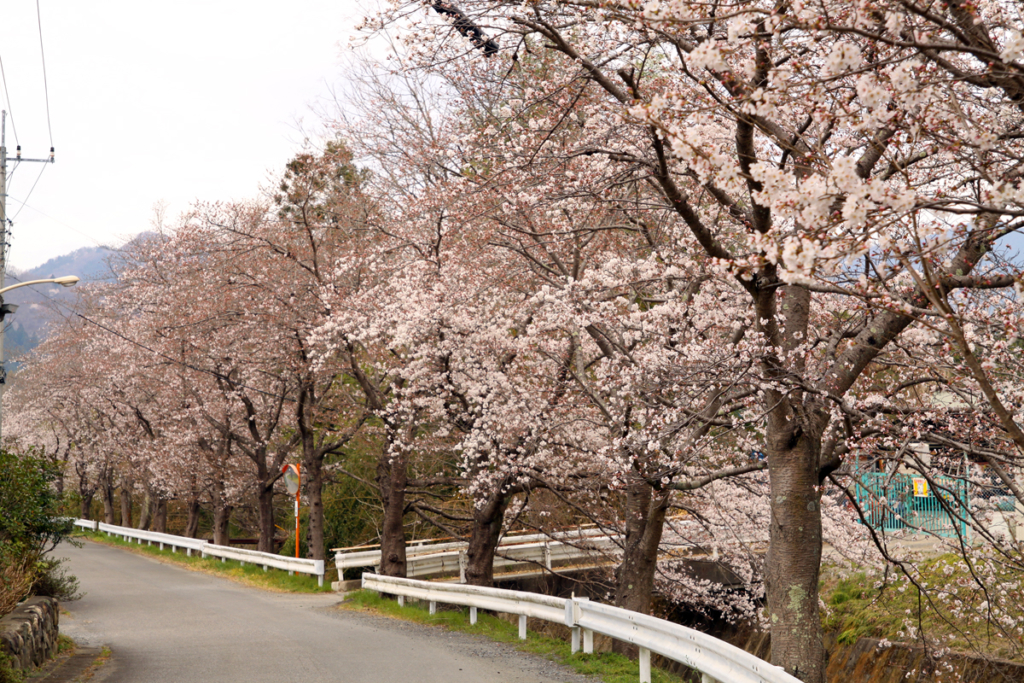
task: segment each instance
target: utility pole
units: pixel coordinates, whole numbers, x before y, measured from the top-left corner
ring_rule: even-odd
[[[8,243],[8,229],[10,225],[7,215],[7,162],[6,133],[5,128],[7,111],[3,109],[0,113],[0,290],[4,289],[7,263],[6,254]],[[6,305],[0,296],[0,448],[2,448],[2,397],[4,386],[6,382],[6,369],[4,365],[4,330],[3,319],[9,313],[13,313],[13,307]],[[49,159],[32,159],[22,158],[20,145],[18,144],[15,161],[20,162],[31,162],[54,163],[54,147],[50,148]]]

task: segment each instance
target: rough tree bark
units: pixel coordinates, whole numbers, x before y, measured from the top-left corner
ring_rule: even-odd
[[[142,504],[140,508],[140,515],[137,528],[143,530],[148,530],[152,515],[153,498],[150,486],[148,482],[144,482],[144,495]]]
[[[307,524],[308,532],[308,554],[310,558],[322,560],[326,558],[324,513],[322,497],[323,485],[323,458],[315,456],[315,451],[312,456],[303,460],[302,477],[305,488],[305,496],[309,515]]]
[[[822,547],[822,526],[820,510],[819,459],[824,419],[799,420],[780,406],[770,416],[767,444],[771,502],[770,543],[765,566],[766,597],[772,624],[792,624],[793,628],[772,628],[771,661],[788,663],[786,671],[806,682],[824,683],[827,663],[817,595]]]
[[[258,485],[258,498],[259,532],[258,548],[260,552],[274,553],[274,539],[276,531],[273,503],[274,492],[273,481],[267,486],[265,474]]]
[[[127,527],[132,527],[132,503],[131,484],[123,482],[119,491],[120,511],[120,526]]]
[[[197,496],[188,500],[187,511],[188,515],[184,535],[190,538],[198,538],[200,508],[200,504]]]
[[[91,508],[93,497],[93,493],[88,493],[90,494],[80,497],[80,519],[91,519]]]
[[[101,479],[100,489],[104,512],[104,523],[113,525],[115,523],[114,500],[114,487],[108,472]]]
[[[504,516],[510,496],[500,490],[492,494],[482,506],[474,506],[471,532],[467,554],[466,580],[469,585],[486,586],[493,586],[493,568],[495,552],[499,542],[503,526]]]
[[[231,514],[233,510],[233,506],[229,505],[222,505],[216,507],[214,511],[214,522],[213,526],[214,544],[219,545],[229,545],[229,527]]]
[[[152,529],[157,532],[162,533],[166,533],[167,529],[168,501],[162,496],[156,496],[154,503],[154,510],[152,524]]]
[[[406,504],[405,500],[408,478],[406,458],[404,452],[392,455],[385,451],[378,461],[377,480],[384,509],[381,540],[381,560],[380,571],[382,575],[406,577],[406,544],[404,534],[404,519]]]

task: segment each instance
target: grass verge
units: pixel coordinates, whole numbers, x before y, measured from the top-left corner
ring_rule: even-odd
[[[932,647],[946,647],[970,654],[991,656],[1018,662],[1024,661],[1024,638],[1016,627],[1024,620],[1024,607],[1018,597],[1024,593],[1024,577],[1010,573],[1000,577],[1003,581],[987,593],[977,587],[962,560],[953,554],[926,559],[918,565],[917,581],[929,593],[923,597],[917,587],[900,574],[891,573],[884,582],[879,575],[859,573],[844,577],[828,576],[821,583],[820,594],[825,606],[823,624],[826,631],[836,632],[839,644],[852,644],[862,637],[884,638],[894,642],[920,643],[922,633]],[[996,628],[993,622],[1000,618],[1010,620],[1010,628]]]
[[[468,617],[468,608],[458,609],[448,607],[431,615],[428,608],[413,601],[407,601],[406,606],[400,607],[396,602],[373,591],[361,590],[348,595],[341,608],[356,611],[362,611],[423,624],[439,626],[452,630],[486,637],[496,641],[514,645],[520,650],[539,655],[568,667],[579,673],[593,676],[607,683],[636,683],[639,675],[638,663],[618,654],[610,653],[585,654],[581,652],[572,655],[570,644],[559,639],[531,632],[525,641],[518,639],[518,626],[483,612],[478,613],[477,625],[470,625]],[[683,678],[652,668],[652,683],[682,683]]]
[[[303,574],[290,575],[285,571],[271,568],[264,572],[262,567],[229,560],[224,562],[214,557],[203,558],[195,554],[189,557],[182,548],[173,553],[168,546],[163,551],[157,546],[141,545],[99,532],[85,532],[83,537],[100,544],[117,547],[196,571],[228,578],[242,584],[276,592],[309,593],[331,592],[331,588],[326,579],[323,587],[318,586],[316,577]]]

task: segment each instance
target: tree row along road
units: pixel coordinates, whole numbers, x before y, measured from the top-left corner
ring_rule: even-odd
[[[60,631],[86,646],[108,646],[113,652],[112,662],[102,668],[94,681],[108,683],[168,683],[234,681],[316,683],[320,681],[430,683],[490,682],[541,683],[589,680],[543,659],[515,651],[511,647],[452,632],[336,609],[339,598],[333,594],[277,594],[243,586],[226,579],[180,568],[125,551],[88,542],[81,548],[63,546],[56,552],[70,558],[70,571],[79,577],[84,598],[64,605]]]

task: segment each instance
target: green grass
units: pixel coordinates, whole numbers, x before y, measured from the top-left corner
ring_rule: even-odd
[[[518,649],[538,655],[567,666],[579,673],[593,676],[607,683],[636,683],[639,675],[638,663],[618,654],[610,653],[585,654],[581,652],[572,655],[570,644],[562,640],[531,632],[525,641],[519,639],[517,625],[482,612],[478,613],[477,625],[469,625],[468,608],[457,610],[447,607],[431,615],[427,606],[408,601],[404,607],[400,607],[395,600],[385,598],[373,591],[361,590],[348,595],[341,608],[368,612],[423,624],[440,626],[452,630],[486,637],[496,641],[515,645]],[[652,683],[681,683],[684,679],[652,667]]]
[[[1024,661],[1024,639],[1013,629],[1008,633],[992,626],[987,620],[987,599],[1005,615],[1019,620],[1024,614],[1019,595],[1024,594],[1024,577],[1010,572],[1001,577],[1004,582],[1001,588],[985,594],[971,581],[970,574],[960,558],[953,554],[926,560],[919,565],[917,581],[925,587],[927,595],[922,598],[918,589],[903,576],[891,573],[886,583],[877,575],[860,573],[845,577],[829,577],[821,582],[821,598],[826,606],[823,617],[825,631],[836,633],[839,644],[852,644],[862,637],[885,638],[894,642],[919,642],[920,633],[924,633],[930,644],[1017,661]]]
[[[331,592],[330,582],[325,579],[324,587],[318,586],[316,577],[304,574],[289,575],[287,571],[270,568],[265,573],[261,567],[247,562],[243,567],[239,561],[222,561],[213,557],[203,558],[195,553],[190,557],[186,556],[184,548],[173,553],[167,545],[162,551],[157,544],[152,546],[123,541],[119,538],[99,532],[85,532],[84,537],[97,543],[121,548],[193,570],[225,577],[246,585],[278,592],[309,593]]]

